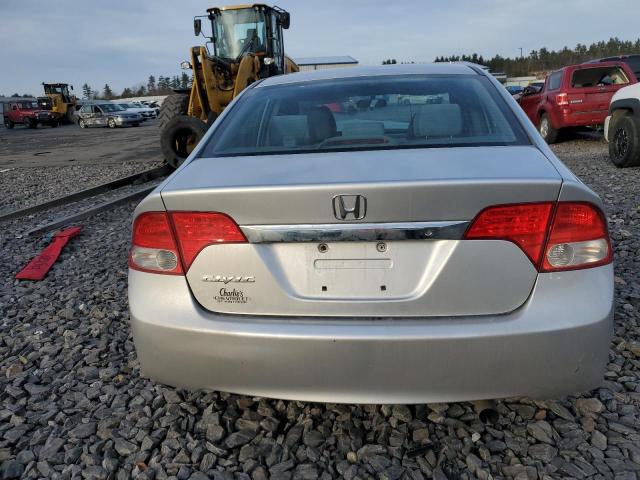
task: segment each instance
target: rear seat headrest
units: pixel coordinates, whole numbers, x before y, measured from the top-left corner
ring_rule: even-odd
[[[271,118],[269,132],[269,145],[273,146],[292,147],[302,145],[307,135],[307,115],[279,115]]]
[[[430,104],[421,106],[412,119],[410,127],[410,135],[414,137],[452,137],[460,135],[462,131],[462,116],[459,104],[444,104]]]

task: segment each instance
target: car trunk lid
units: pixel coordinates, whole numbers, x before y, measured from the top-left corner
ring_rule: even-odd
[[[514,243],[498,240],[470,241],[460,240],[469,222],[484,208],[496,204],[556,201],[562,178],[541,152],[531,146],[515,147],[477,147],[363,151],[289,155],[203,158],[193,161],[163,187],[162,196],[168,211],[218,211],[231,216],[249,238],[247,243],[211,245],[199,252],[186,276],[195,298],[209,311],[238,314],[357,317],[402,316],[450,316],[506,313],[520,306],[528,296],[538,275],[534,265]],[[362,199],[355,213],[357,199]]]

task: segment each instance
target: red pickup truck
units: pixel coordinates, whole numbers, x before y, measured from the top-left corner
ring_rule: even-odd
[[[57,113],[41,109],[37,102],[26,101],[10,102],[8,112],[4,112],[4,124],[6,128],[11,129],[17,124],[23,125],[29,128],[36,128],[38,124],[44,125],[48,125],[52,127],[57,127],[60,122],[60,117]]]
[[[543,138],[550,144],[556,142],[562,129],[575,127],[598,126],[603,125],[608,112],[610,100],[616,91],[636,81],[635,75],[624,62],[603,62],[568,66],[548,75],[541,90],[527,86],[518,102],[530,119],[537,127]]]

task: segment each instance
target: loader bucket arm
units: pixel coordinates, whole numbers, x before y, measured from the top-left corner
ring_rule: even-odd
[[[252,55],[245,55],[241,60],[239,64],[235,80],[233,95],[234,98],[245,88],[259,79],[258,75],[260,67],[259,58]]]

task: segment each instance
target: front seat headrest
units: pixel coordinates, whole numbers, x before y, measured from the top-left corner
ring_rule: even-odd
[[[309,112],[307,116],[309,138],[312,143],[319,143],[329,138],[337,136],[337,129],[335,120],[329,108],[325,106],[320,106],[318,107],[313,107]]]

